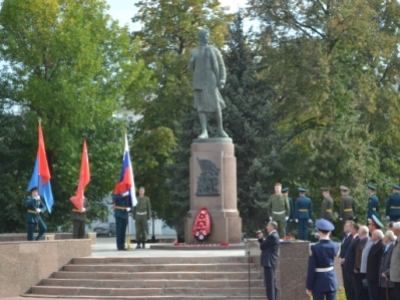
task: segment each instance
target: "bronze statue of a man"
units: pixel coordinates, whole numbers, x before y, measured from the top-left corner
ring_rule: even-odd
[[[229,137],[223,129],[222,120],[222,111],[226,106],[218,89],[224,87],[226,80],[226,71],[223,59],[218,49],[213,46],[208,44],[209,40],[209,30],[201,29],[198,34],[199,42],[199,46],[192,51],[189,64],[189,67],[193,74],[194,105],[198,112],[202,131],[198,138],[200,139],[204,139],[208,138],[207,123],[207,113],[215,113],[217,122],[217,133],[218,137]]]

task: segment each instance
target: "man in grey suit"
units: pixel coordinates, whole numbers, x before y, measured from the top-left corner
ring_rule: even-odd
[[[390,300],[394,300],[394,293],[393,291],[394,285],[389,276],[390,275],[390,271],[391,257],[395,240],[396,240],[396,236],[394,235],[393,231],[389,230],[385,233],[384,239],[383,237],[384,248],[381,261],[379,274],[380,276],[379,282],[380,294],[379,299]]]
[[[393,224],[393,233],[395,234],[396,238],[395,244],[392,251],[390,269],[390,276],[389,276],[391,281],[394,282],[394,288],[395,300],[400,300],[400,222],[397,222]]]
[[[264,279],[266,290],[267,300],[279,300],[278,292],[276,284],[275,271],[278,260],[279,242],[279,237],[277,233],[277,223],[271,220],[266,227],[268,234],[264,240],[263,234],[260,229],[257,233],[258,235],[258,240],[260,244],[260,248],[262,252],[261,257],[261,264],[264,268]]]

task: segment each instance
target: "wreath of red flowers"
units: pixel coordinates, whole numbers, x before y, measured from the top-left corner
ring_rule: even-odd
[[[192,228],[192,232],[197,241],[203,242],[206,241],[209,236],[211,233],[211,218],[209,213],[206,208],[207,207],[201,207],[197,215]]]

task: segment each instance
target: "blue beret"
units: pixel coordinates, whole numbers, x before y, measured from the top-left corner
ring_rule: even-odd
[[[376,187],[370,184],[367,185],[368,189],[375,190],[376,190]]]
[[[283,194],[284,193],[288,191],[289,189],[290,188],[286,187],[282,189]]]
[[[392,187],[397,190],[400,190],[400,186],[396,184],[395,183]]]
[[[299,190],[297,191],[302,192],[306,192],[307,190],[305,188],[301,187],[297,189]]]
[[[372,220],[369,221],[373,221],[371,222],[375,223],[375,224],[377,228],[381,228],[385,227],[383,225],[377,217],[373,214],[372,216]]]
[[[327,220],[323,219],[320,219],[315,222],[315,224],[316,228],[323,231],[333,231],[335,228],[333,224]]]

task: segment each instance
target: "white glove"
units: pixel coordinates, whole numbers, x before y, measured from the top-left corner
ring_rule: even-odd
[[[41,209],[37,208],[36,211],[38,213],[42,212],[41,211]]]
[[[273,220],[272,217],[269,217],[269,220],[272,221]]]
[[[130,206],[129,208],[128,206],[126,209],[127,212],[130,212],[131,210]]]
[[[295,222],[298,223],[298,219],[295,219]]]
[[[389,220],[390,220],[390,216],[386,216],[386,219]]]
[[[129,195],[129,191],[127,191],[123,193],[122,196],[124,197]]]
[[[287,216],[286,215],[285,220],[288,221],[289,217]]]
[[[86,208],[82,208],[82,212],[85,212],[86,210]]]
[[[308,221],[311,225],[313,223],[312,219],[309,219]]]
[[[354,221],[356,218],[356,216],[354,216],[353,219]]]
[[[339,218],[340,221],[344,220],[342,219],[344,218]]]
[[[34,199],[39,200],[40,200],[40,196],[38,195],[39,196],[35,196]]]

